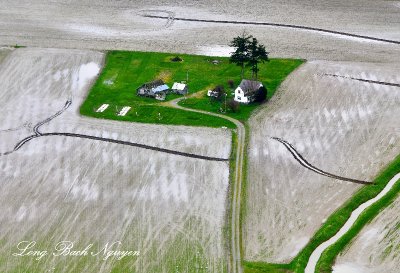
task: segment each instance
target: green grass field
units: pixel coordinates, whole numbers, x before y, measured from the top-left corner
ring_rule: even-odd
[[[236,84],[240,84],[240,67],[230,63],[228,58],[178,54],[184,60],[180,62],[172,62],[171,60],[176,54],[144,52],[116,51],[111,51],[107,53],[105,65],[99,77],[91,89],[87,98],[81,107],[80,112],[84,115],[99,118],[147,123],[218,127],[224,126],[234,128],[233,124],[223,119],[202,114],[174,109],[160,105],[161,102],[151,98],[140,97],[136,95],[136,89],[144,83],[157,79],[162,79],[171,87],[174,82],[186,81],[188,76],[189,93],[193,93],[201,91],[205,91],[218,85],[224,85],[229,94],[231,93],[227,83],[228,80],[233,80]],[[274,59],[269,62],[260,66],[261,71],[259,78],[267,87],[269,92],[268,97],[271,97],[277,88],[287,75],[302,63],[302,60]],[[181,103],[185,106],[213,112],[218,112],[221,103],[211,103],[207,97],[188,99]],[[258,104],[242,106],[239,113],[225,113],[241,120],[247,119]],[[124,106],[133,107],[126,116],[122,117],[115,115]],[[102,114],[94,111],[104,103],[111,104]],[[166,100],[171,100],[181,96],[169,94]],[[217,65],[212,63],[213,59],[221,62]]]
[[[262,82],[267,89],[267,99],[270,99],[283,81],[288,75],[304,62],[303,60],[295,59],[272,59],[268,62],[260,65],[260,70],[258,80]],[[205,110],[210,112],[219,113],[221,108],[225,111],[225,101],[219,102],[213,102],[204,93],[202,97],[196,98],[189,98],[180,102],[179,105],[189,108]],[[240,121],[245,122],[250,116],[254,109],[258,107],[262,103],[253,103],[249,104],[241,104],[238,112],[233,112],[228,109],[225,114]],[[232,64],[230,64],[232,70],[229,70],[229,72],[235,71],[234,74],[229,73],[229,74],[223,76],[223,79],[216,83],[223,85],[228,94],[227,98],[228,100],[234,97],[234,89],[230,89],[227,83],[227,80],[232,79],[235,83],[235,87],[241,82],[240,73],[240,69]],[[247,70],[245,74],[245,78],[251,79],[251,73]],[[228,64],[228,59],[225,60]]]

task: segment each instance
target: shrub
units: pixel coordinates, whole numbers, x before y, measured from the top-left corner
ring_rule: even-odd
[[[221,101],[225,98],[226,94],[226,93],[223,86],[221,85],[219,85],[215,87],[213,91],[215,91],[217,93],[217,97],[215,98],[219,101]]]
[[[172,60],[170,61],[175,62],[181,62],[184,60],[178,56],[176,56],[170,59]]]
[[[227,103],[227,107],[233,112],[235,113],[239,111],[240,109],[240,103],[234,100],[235,99],[230,99]]]
[[[235,85],[234,87],[234,81],[230,79],[230,80],[227,81],[229,88],[234,89]]]

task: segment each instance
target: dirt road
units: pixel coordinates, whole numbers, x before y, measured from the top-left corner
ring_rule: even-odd
[[[223,118],[235,124],[237,128],[237,144],[236,151],[235,174],[233,184],[230,185],[233,192],[233,197],[231,205],[231,254],[232,258],[229,272],[238,273],[242,272],[241,262],[240,231],[240,221],[241,199],[241,194],[243,175],[243,165],[245,149],[245,143],[246,133],[245,126],[237,120],[227,116],[210,112],[186,108],[177,104],[185,98],[179,98],[165,103],[168,106],[183,110],[201,113]]]

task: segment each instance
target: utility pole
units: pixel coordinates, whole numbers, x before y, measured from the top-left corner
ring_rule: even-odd
[[[225,114],[227,110],[227,93],[225,93]]]

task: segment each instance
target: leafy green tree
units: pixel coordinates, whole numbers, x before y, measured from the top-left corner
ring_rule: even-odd
[[[230,99],[227,104],[228,109],[229,109],[233,112],[235,113],[239,111],[240,109],[240,103],[234,100],[235,99]]]
[[[234,80],[231,79],[227,81],[227,83],[229,87],[229,88],[234,89],[235,87],[235,85]]]
[[[219,101],[222,101],[225,97],[226,96],[226,92],[224,88],[224,86],[220,85],[218,85],[218,87],[217,85],[213,91],[217,93],[217,97],[215,98]]]
[[[213,103],[217,102],[221,102],[226,98],[227,94],[225,90],[223,85],[218,85],[212,90],[213,94],[210,97],[210,102]]]
[[[235,51],[231,54],[230,61],[231,63],[235,63],[237,65],[241,67],[241,77],[243,80],[244,74],[244,70],[246,63],[248,63],[250,59],[249,56],[249,51],[250,41],[253,37],[249,35],[244,31],[241,36],[236,37],[231,41],[230,46],[235,48]]]

